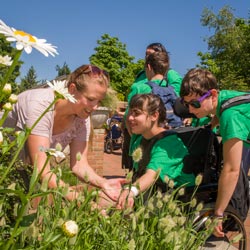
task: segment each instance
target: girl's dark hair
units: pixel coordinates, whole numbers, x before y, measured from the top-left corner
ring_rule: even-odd
[[[147,115],[152,115],[156,112],[160,113],[159,114],[158,125],[159,125],[166,122],[166,109],[164,104],[160,97],[157,95],[151,93],[149,94],[137,94],[132,97],[130,102],[129,109],[131,110],[135,109],[147,112],[149,114]]]
[[[207,92],[209,90],[214,89],[218,89],[218,86],[217,81],[214,75],[209,71],[205,69],[195,68],[193,68],[187,72],[182,81],[180,92],[180,96],[182,97],[187,96],[193,94],[200,95],[200,96]]]
[[[167,53],[167,51],[165,47],[160,43],[152,43],[148,45],[146,49],[152,49],[156,52],[163,52]]]

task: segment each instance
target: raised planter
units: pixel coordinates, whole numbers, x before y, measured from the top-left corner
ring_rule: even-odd
[[[96,110],[91,113],[91,117],[92,125],[94,129],[99,129],[103,127],[103,126],[106,122],[109,117],[110,109],[106,107],[98,107],[97,110]]]

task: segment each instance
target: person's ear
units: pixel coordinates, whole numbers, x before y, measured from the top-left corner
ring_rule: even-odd
[[[217,101],[218,95],[218,91],[215,89],[211,89],[211,93],[212,99],[213,101]]]
[[[151,115],[151,120],[153,121],[157,121],[159,117],[159,113],[157,110],[155,113]]]
[[[75,83],[70,83],[68,87],[68,92],[71,94],[73,94],[77,91]]]
[[[151,65],[149,64],[147,64],[146,67],[150,72],[152,69]]]

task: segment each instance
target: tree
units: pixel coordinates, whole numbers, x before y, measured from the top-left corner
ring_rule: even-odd
[[[56,70],[58,73],[57,77],[70,74],[71,72],[70,68],[69,67],[65,61],[62,67],[61,67],[58,65],[56,65]]]
[[[128,92],[130,87],[134,80],[135,76],[138,72],[143,66],[143,61],[141,60],[135,63],[133,61],[134,57],[129,55],[126,49],[126,45],[120,42],[117,37],[112,37],[107,34],[102,35],[100,40],[96,40],[98,45],[95,49],[96,53],[91,55],[89,59],[91,63],[104,69],[109,73],[111,81],[111,86],[118,94],[120,100],[124,100]]]
[[[25,91],[25,90],[33,88],[38,85],[39,81],[37,81],[37,77],[36,72],[33,66],[31,66],[27,73],[25,77],[21,79],[21,81],[19,89],[20,92]]]
[[[13,61],[13,59],[15,55],[17,50],[10,45],[10,44],[2,34],[0,34],[0,55],[3,56],[7,55],[11,57]],[[21,60],[19,60],[14,70],[9,79],[9,83],[11,83],[12,87],[12,92],[15,93],[19,90],[16,89],[18,89],[17,85],[15,82],[16,78],[20,75],[20,68],[23,63]],[[1,80],[1,79],[6,73],[8,69],[8,67],[0,65],[0,82]]]
[[[208,48],[209,52],[204,53],[200,52],[198,54],[201,59],[201,65],[197,65],[199,66],[207,68],[214,73],[220,83],[220,88],[228,89],[249,90],[250,88],[250,19],[235,18],[232,12],[233,10],[228,6],[224,6],[219,12],[217,16],[209,9],[205,8],[202,13],[201,22],[203,26],[207,26],[210,30],[214,30],[214,34],[204,40],[208,42]]]

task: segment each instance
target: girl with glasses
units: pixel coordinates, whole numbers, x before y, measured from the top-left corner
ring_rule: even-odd
[[[246,173],[248,173],[250,160],[245,160],[246,156],[246,153],[243,154],[243,147],[246,147],[244,152],[249,150],[250,128],[250,112],[249,103],[246,103],[231,107],[221,113],[220,110],[223,103],[233,97],[243,95],[247,93],[230,90],[223,90],[219,91],[216,79],[212,73],[207,70],[206,69],[195,69],[191,69],[185,76],[182,82],[180,94],[184,105],[185,105],[189,108],[189,112],[193,114],[199,119],[208,115],[214,115],[218,121],[223,145],[223,167],[219,181],[217,200],[215,206],[215,216],[222,216],[232,197],[238,188],[239,182],[243,182],[241,178],[244,178],[245,173],[240,170],[241,166],[244,168]],[[214,234],[219,237],[223,237],[224,235],[221,223],[215,229]],[[242,200],[234,204],[240,207],[244,201]],[[244,166],[243,161],[247,163],[248,166]]]

